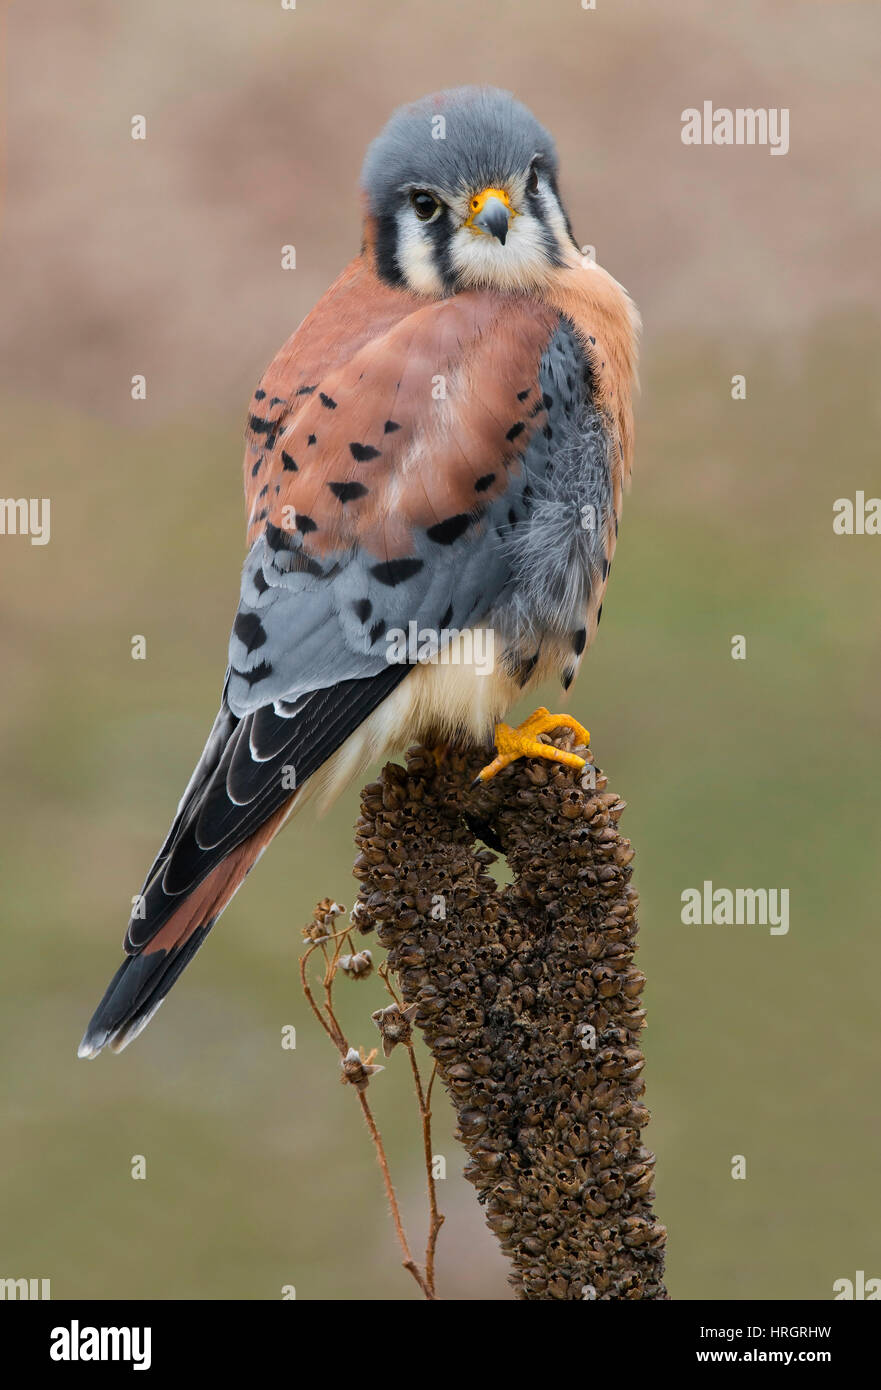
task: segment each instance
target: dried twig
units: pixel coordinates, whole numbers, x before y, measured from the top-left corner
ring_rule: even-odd
[[[429,1226],[426,1244],[425,1267],[425,1280],[434,1295],[435,1288],[435,1262],[437,1239],[445,1218],[438,1210],[437,1192],[431,1134],[431,1094],[438,1064],[433,1065],[427,1089],[424,1088],[412,1039],[412,1025],[416,1012],[416,1005],[402,1008],[388,976],[387,965],[379,967],[379,972],[394,1002],[392,1006],[372,1015],[382,1035],[385,1055],[389,1055],[398,1041],[406,1047],[409,1057],[420,1115],[429,1206]]]
[[[397,1041],[405,1042],[409,1054],[416,1086],[427,1165],[430,1219],[425,1265],[422,1270],[413,1258],[403,1224],[380,1131],[366,1095],[370,1077],[383,1069],[373,1063],[374,1051],[365,1056],[350,1045],[335,1015],[333,1004],[334,983],[339,969],[356,978],[369,974],[372,962],[369,952],[356,950],[351,940],[351,926],[334,931],[336,918],[346,910],[327,897],[314,910],[312,923],[304,929],[304,937],[309,944],[300,961],[301,986],[312,1011],[340,1054],[342,1081],[354,1087],[382,1174],[396,1235],[403,1254],[403,1267],[411,1273],[427,1300],[435,1300],[435,1253],[437,1237],[443,1218],[437,1211],[436,1188],[432,1170],[430,1116],[412,1043],[412,1012],[401,1009],[384,967],[378,971],[394,1001],[392,1008],[398,1016],[397,1037],[393,1019],[386,1017],[386,1029],[380,1028],[387,1057]],[[324,960],[322,983],[324,1002],[319,1006],[308,980],[307,967],[313,953],[320,950]],[[347,957],[342,954],[344,945],[351,949]],[[391,1014],[391,1010],[380,1011],[380,1016]]]

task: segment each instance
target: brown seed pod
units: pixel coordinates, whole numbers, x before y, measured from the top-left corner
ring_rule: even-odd
[[[371,1057],[376,1054],[371,1052],[366,1059],[354,1048],[350,1048],[340,1063],[342,1074],[341,1081],[345,1084],[351,1084],[358,1090],[366,1090],[371,1076],[380,1072],[384,1069],[381,1065],[372,1064]]]
[[[354,979],[365,978],[372,973],[373,967],[372,953],[367,949],[353,954],[341,955],[337,963],[338,969],[342,970],[344,974]]]

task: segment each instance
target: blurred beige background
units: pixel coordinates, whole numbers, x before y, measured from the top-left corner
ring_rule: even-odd
[[[881,1275],[879,1224],[877,797],[880,538],[832,535],[833,500],[879,492],[879,16],[876,3],[690,3],[461,3],[241,0],[53,3],[9,6],[5,20],[4,191],[1,228],[2,494],[51,498],[52,543],[0,536],[3,677],[0,1094],[4,1178],[0,1195],[0,1277],[50,1277],[54,1297],[277,1298],[288,1283],[305,1299],[415,1298],[399,1262],[375,1165],[353,1097],[337,1084],[335,1056],[309,1020],[296,977],[300,927],[326,892],[350,902],[354,788],[326,821],[299,820],[273,848],[147,1032],[121,1057],[78,1063],[74,1048],[118,957],[129,902],[159,842],[215,712],[244,543],[240,439],[250,392],[265,363],[359,245],[357,177],[365,146],[396,104],[445,85],[484,81],[512,89],[556,135],[575,233],[634,294],[645,322],[637,465],[601,634],[569,707],[590,725],[597,758],[625,799],[642,905],[641,967],[647,972],[649,1142],[658,1155],[657,1210],[669,1228],[669,1285],[676,1298],[830,1298],[835,1278]],[[439,1289],[446,1298],[506,1298],[505,1270],[461,1169],[445,1096],[437,1095],[435,1151],[447,1157]],[[791,932],[681,925],[680,893],[707,878],[722,886],[789,887]],[[682,145],[680,112],[707,100],[719,107],[789,107],[791,151]],[[372,1090],[416,1247],[424,1221],[418,1133],[398,1055]],[[355,1041],[373,1046],[379,984],[347,988],[343,1011]],[[747,636],[747,661],[730,660],[731,635]],[[280,1049],[282,1025],[298,1027],[297,1052]],[[131,1155],[147,1156],[147,1181],[131,1181]],[[147,400],[130,400],[132,374],[146,374]],[[130,660],[132,635],[147,636],[147,661]],[[731,1181],[732,1155],[747,1156],[747,1181]],[[283,244],[296,245],[297,271],[279,268]],[[747,376],[747,400],[731,400],[733,374]],[[147,140],[129,138],[134,114],[147,117]]]

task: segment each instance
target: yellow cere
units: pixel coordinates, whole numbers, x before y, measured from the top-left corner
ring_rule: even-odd
[[[487,187],[470,199],[470,213],[464,225],[470,228],[475,218],[479,215],[488,199],[492,197],[498,199],[507,207],[512,218],[520,215],[516,210],[512,208],[509,195],[503,188]]]

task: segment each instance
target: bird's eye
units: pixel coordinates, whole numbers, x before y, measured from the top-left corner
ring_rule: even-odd
[[[534,162],[530,167],[527,180],[527,191],[531,194],[537,194],[539,187],[539,177],[537,165]]]
[[[440,211],[441,205],[434,195],[425,190],[414,190],[410,196],[410,201],[419,220],[426,222],[431,221]]]

